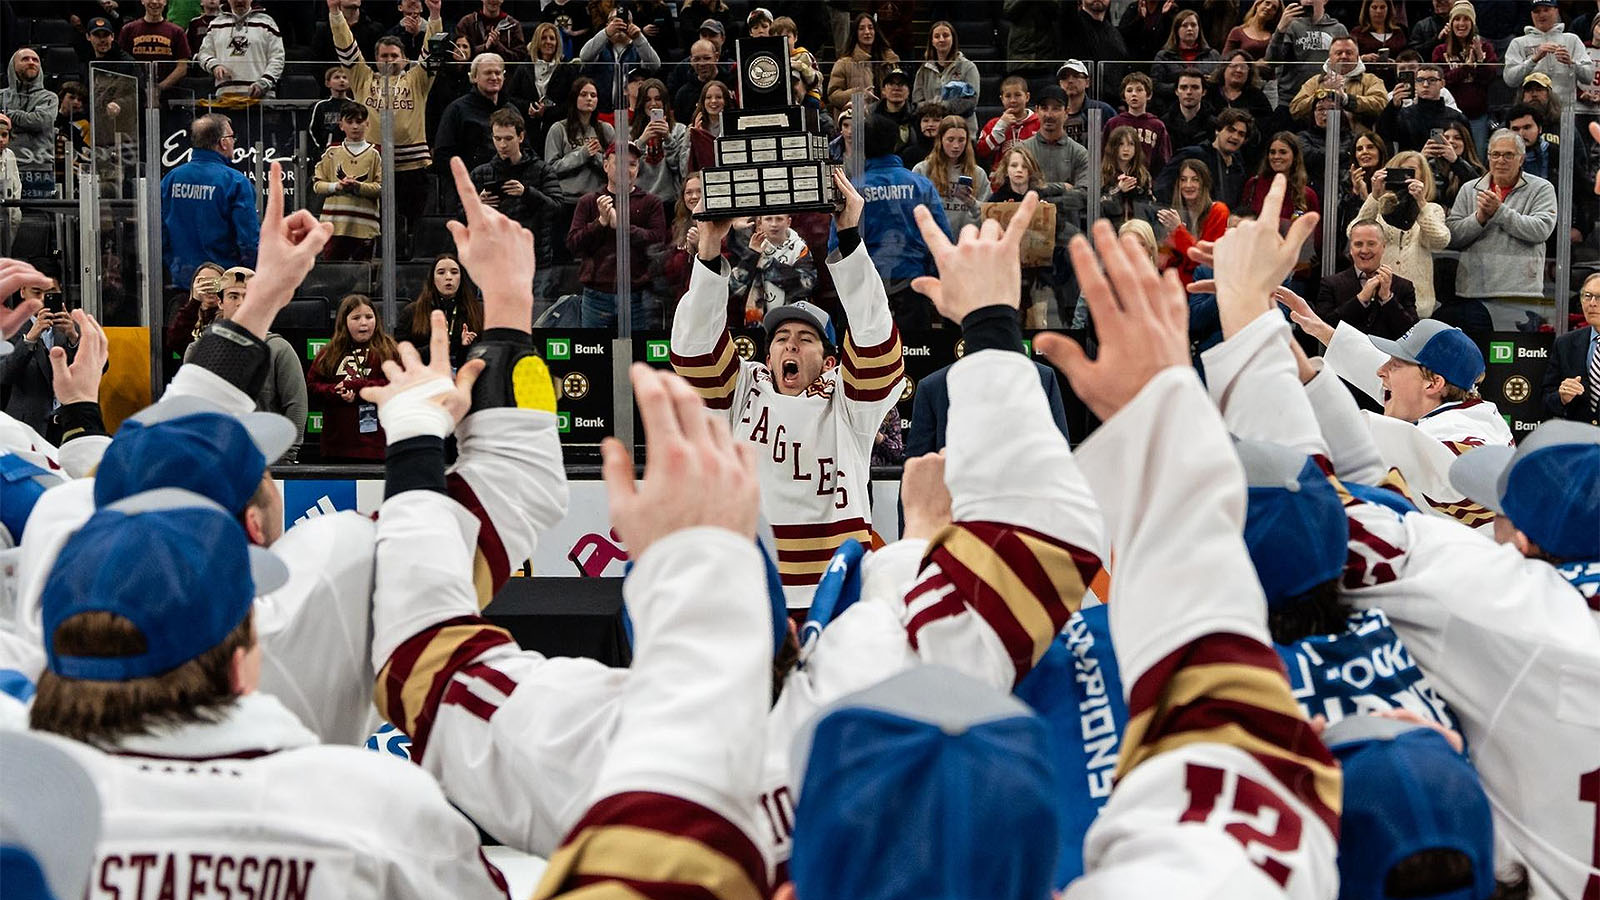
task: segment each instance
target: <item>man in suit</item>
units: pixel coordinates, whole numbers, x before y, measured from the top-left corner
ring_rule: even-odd
[[[1587,325],[1557,338],[1554,344],[1551,364],[1547,366],[1544,379],[1544,407],[1549,416],[1600,425],[1600,273],[1594,273],[1586,279],[1580,291],[1580,303]]]
[[[915,386],[912,421],[906,440],[905,452],[908,459],[941,450],[945,447],[949,400],[946,379],[950,366],[946,366],[931,373]],[[1067,423],[1064,402],[1055,372],[1052,368],[1035,362],[1057,428],[1070,442],[1074,441]],[[1078,435],[1076,440],[1082,440],[1085,435]]]
[[[1319,316],[1331,325],[1343,320],[1369,336],[1395,340],[1402,336],[1418,320],[1414,284],[1381,263],[1384,247],[1384,233],[1377,223],[1369,219],[1358,221],[1349,228],[1349,250],[1353,265],[1323,280],[1314,306]]]
[[[9,389],[4,412],[50,438],[48,427],[53,412],[58,405],[54,396],[53,371],[49,356],[52,347],[61,346],[66,350],[69,364],[75,357],[79,340],[77,328],[62,304],[59,283],[54,283],[48,288],[24,288],[21,293],[24,300],[38,298],[48,302],[12,339],[13,353],[0,358],[0,386]]]

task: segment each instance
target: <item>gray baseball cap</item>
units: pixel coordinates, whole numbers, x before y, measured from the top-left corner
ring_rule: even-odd
[[[830,346],[837,346],[837,340],[830,316],[818,306],[802,300],[772,308],[766,314],[762,323],[769,341],[780,325],[788,321],[798,321],[811,326],[819,333]]]
[[[1470,500],[1507,517],[1540,548],[1564,560],[1600,560],[1600,428],[1576,421],[1552,420],[1539,425],[1518,447],[1481,447],[1467,452],[1453,462],[1449,472],[1450,483]]]

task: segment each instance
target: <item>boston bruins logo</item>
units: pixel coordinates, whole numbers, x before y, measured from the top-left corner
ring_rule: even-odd
[[[964,339],[959,339],[956,344],[954,350],[954,356],[956,359],[960,359],[964,356],[965,348],[965,344]]]
[[[1531,395],[1532,391],[1530,382],[1524,377],[1519,375],[1514,375],[1507,379],[1503,387],[1503,395],[1508,402],[1515,403],[1521,403],[1527,400]]]
[[[587,396],[590,390],[590,381],[584,374],[577,372],[572,372],[563,377],[561,384],[563,395],[572,400],[580,400]]]
[[[746,361],[750,361],[754,359],[757,351],[757,345],[752,339],[744,335],[740,335],[734,338],[734,347],[737,354],[740,358]]]
[[[910,400],[913,397],[915,388],[915,380],[909,376],[905,376],[905,384],[899,402],[903,403]]]

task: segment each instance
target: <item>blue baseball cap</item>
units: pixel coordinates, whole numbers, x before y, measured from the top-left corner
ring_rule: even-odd
[[[0,796],[6,800],[0,807],[0,884],[4,884],[6,900],[73,900],[86,896],[102,826],[101,803],[97,788],[84,766],[65,748],[66,741],[46,735],[11,730],[0,732]]]
[[[1493,827],[1490,806],[1475,768],[1441,735],[1429,727],[1377,716],[1355,715],[1329,726],[1322,736],[1344,772],[1339,854],[1340,900],[1375,900],[1392,896],[1386,890],[1386,879],[1396,864],[1423,850],[1455,850],[1470,859],[1470,880],[1455,890],[1428,895],[1436,900],[1485,900],[1495,893]]]
[[[1244,532],[1247,547],[1271,609],[1276,609],[1317,586],[1340,576],[1347,560],[1348,523],[1340,497],[1324,471],[1309,456],[1281,445],[1239,440],[1235,446],[1247,478],[1247,515]]]
[[[1434,319],[1424,319],[1417,322],[1397,341],[1374,336],[1369,338],[1377,348],[1392,357],[1422,366],[1443,377],[1446,382],[1463,390],[1472,391],[1485,372],[1484,358],[1476,344],[1461,330]]]
[[[14,453],[0,452],[0,550],[21,545],[25,527],[37,502],[49,488],[66,482],[61,476],[41,467]]]
[[[176,396],[161,400],[125,421],[105,452],[95,476],[94,495],[96,506],[103,507],[136,494],[161,488],[179,488],[211,499],[235,516],[241,513],[258,487],[266,468],[293,446],[297,436],[295,426],[283,416],[259,411],[235,416],[196,396]]]
[[[235,517],[212,500],[184,490],[158,489],[120,500],[97,511],[63,546],[48,576],[40,599],[49,670],[63,677],[95,681],[121,681],[164,674],[221,643],[250,613],[255,598],[280,587],[288,578],[287,568],[272,552],[252,545]],[[117,657],[64,655],[55,648],[54,633],[65,620],[85,612],[109,612],[130,620],[144,637],[146,649],[141,653]]]
[[[788,321],[798,321],[813,327],[831,348],[837,346],[837,340],[830,316],[821,308],[807,301],[801,300],[772,308],[766,314],[762,322],[769,344],[779,325]]]
[[[1023,702],[942,666],[918,666],[829,705],[799,731],[791,748],[792,784],[799,792],[790,872],[799,896],[883,900],[904,898],[1034,900],[1050,896],[1059,848],[1058,777],[1050,759],[1046,726]]]
[[[1569,420],[1550,420],[1538,426],[1518,447],[1477,447],[1456,459],[1449,470],[1450,483],[1469,499],[1507,517],[1540,548],[1558,559],[1574,561],[1600,561],[1600,427]]]

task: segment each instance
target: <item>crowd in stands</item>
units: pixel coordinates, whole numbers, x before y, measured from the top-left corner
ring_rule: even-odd
[[[300,100],[286,112],[310,149],[298,202],[335,226],[324,260],[365,262],[381,258],[383,198],[393,197],[400,298],[418,309],[472,289],[464,274],[448,295],[437,282],[455,199],[437,187],[451,157],[464,159],[483,200],[534,231],[539,255],[538,313],[543,327],[616,327],[620,271],[628,271],[631,329],[666,329],[689,280],[700,179],[737,97],[734,44],[742,36],[784,35],[790,47],[794,102],[815,108],[837,162],[859,150],[868,203],[861,232],[904,330],[949,327],[911,283],[930,272],[931,258],[911,218],[914,206],[929,205],[951,238],[1034,190],[1054,208],[1051,258],[1026,270],[1025,324],[1036,327],[1091,324],[1064,246],[1098,217],[1148,238],[1161,269],[1175,269],[1186,284],[1204,277],[1187,251],[1259,213],[1274,175],[1289,179],[1282,227],[1313,211],[1324,217],[1283,288],[1311,300],[1329,321],[1350,317],[1372,333],[1397,335],[1417,319],[1437,318],[1474,333],[1551,328],[1554,260],[1564,241],[1580,274],[1600,259],[1594,196],[1580,190],[1571,199],[1571,233],[1555,234],[1561,160],[1586,184],[1600,156],[1584,125],[1600,113],[1596,10],[1581,2],[1477,3],[1466,0],[1327,0],[1202,3],[1197,0],[1007,0],[1003,3],[638,0],[161,0],[42,3],[0,0],[7,23],[31,23],[28,44],[2,48],[8,62],[0,116],[0,199],[59,197],[61,182],[118,131],[135,131],[142,94],[100,77],[92,98],[81,75],[152,61],[163,122],[187,133],[194,152],[162,181],[169,351],[194,332],[196,266],[252,267],[256,188],[241,171],[256,101]],[[825,212],[745,219],[730,234],[729,324],[755,323],[771,307],[805,298],[842,317],[824,259],[836,244]],[[627,172],[629,253],[617,258],[618,167]],[[477,330],[465,298],[451,312],[452,348],[469,346]],[[382,185],[381,115],[393,110],[393,186]],[[1578,114],[1572,148],[1559,145],[1562,108]],[[1340,147],[1325,147],[1329,117],[1340,120]],[[350,299],[339,289],[322,298],[330,315]],[[423,331],[426,317],[401,318],[394,331]],[[64,81],[43,57],[77,66]],[[1197,347],[1216,339],[1196,315]],[[1333,262],[1324,261],[1323,231],[1332,229]],[[330,326],[355,333],[342,312]]]

